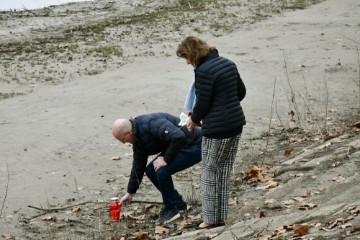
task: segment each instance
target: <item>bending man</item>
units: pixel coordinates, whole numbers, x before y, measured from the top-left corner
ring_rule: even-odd
[[[141,115],[133,119],[117,119],[114,123],[112,129],[112,135],[122,143],[131,143],[133,150],[133,163],[126,193],[120,200],[124,205],[130,204],[134,195],[137,191],[141,182],[145,171],[150,180],[161,193],[163,201],[164,207],[156,221],[156,225],[165,224],[175,220],[180,217],[179,210],[186,210],[187,205],[180,194],[174,187],[171,175],[188,168],[201,161],[201,129],[197,127],[189,131],[186,126],[179,126],[180,118],[167,113],[153,113],[151,114]],[[147,166],[147,160],[150,155],[158,155],[150,162]]]

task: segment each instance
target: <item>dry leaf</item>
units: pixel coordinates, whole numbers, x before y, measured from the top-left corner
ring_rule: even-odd
[[[360,131],[360,128],[354,127],[352,127],[352,133],[355,133]]]
[[[82,209],[79,207],[73,207],[71,211],[74,212],[78,212]]]
[[[318,149],[323,149],[329,147],[331,144],[331,142],[326,142],[326,143],[319,146]]]
[[[125,240],[125,238],[121,236],[114,236],[110,239],[113,240]]]
[[[270,204],[275,202],[275,199],[266,199],[264,203],[266,204]]]
[[[269,180],[266,185],[268,188],[274,188],[278,186],[278,182],[271,180]]]
[[[230,199],[228,203],[229,206],[237,206],[238,205],[238,201],[234,199]]]
[[[344,181],[346,179],[344,177],[339,175],[340,176],[338,176],[332,179],[336,182],[339,183],[340,183]]]
[[[181,222],[177,222],[178,228],[180,230],[181,230],[186,227],[190,225],[191,225],[193,224],[189,224],[186,220],[182,220]]]
[[[294,229],[294,233],[293,235],[294,237],[298,237],[306,235],[309,233],[309,229],[310,229],[309,225],[305,224],[301,224],[303,225],[296,225]]]
[[[136,240],[147,239],[149,238],[149,233],[144,231],[141,231],[137,232],[133,234]]]
[[[317,205],[312,203],[308,203],[310,204],[303,204],[299,206],[299,209],[302,210],[311,210],[316,207],[317,207]]]
[[[259,218],[264,218],[266,216],[264,211],[260,211],[258,212],[257,212],[256,216]]]
[[[282,204],[287,205],[291,205],[295,202],[292,200],[285,200],[281,202]]]
[[[132,223],[128,225],[128,228],[131,229],[137,227],[137,224],[136,223]]]
[[[133,216],[131,213],[129,216],[128,214],[128,219],[137,220],[144,220],[145,219],[145,215],[139,216],[140,217]]]
[[[216,233],[214,233],[209,235],[208,234],[207,239],[212,239],[218,236],[220,234]]]
[[[353,206],[349,207],[346,211],[352,214],[356,215],[360,213],[360,209],[356,206]]]
[[[292,153],[294,149],[290,147],[290,148],[285,149],[284,152],[284,156],[290,156]]]
[[[345,223],[347,224],[340,225],[340,228],[344,229],[348,227],[351,227],[353,225],[350,223]]]
[[[330,229],[338,225],[345,223],[347,221],[343,218],[339,218],[331,222],[329,222],[329,224],[328,228]]]
[[[155,233],[158,234],[162,234],[166,233],[166,235],[169,231],[170,230],[166,228],[161,226],[155,226]]]
[[[119,156],[115,156],[110,159],[112,160],[119,160],[123,159]]]
[[[112,222],[112,220],[108,219],[106,220],[105,221],[104,219],[103,224],[108,225],[110,225]]]
[[[360,122],[358,122],[352,125],[352,126],[357,128],[360,129]]]
[[[259,240],[270,240],[271,238],[271,236],[260,236],[256,239]]]
[[[245,173],[247,178],[249,178],[249,181],[253,182],[260,181],[263,179],[263,169],[255,165],[253,166],[246,172]]]
[[[352,232],[355,232],[360,231],[360,225],[358,226],[353,227]]]
[[[45,216],[41,219],[44,221],[51,221],[56,222],[57,220],[58,219],[54,216],[48,215],[46,216]]]
[[[282,234],[286,232],[286,228],[283,226],[281,227],[277,227],[274,231],[272,235],[273,236],[277,236]]]
[[[311,192],[307,190],[306,192],[305,190],[304,197],[307,198],[311,196]]]
[[[294,197],[294,201],[295,200],[299,202],[303,202],[305,200],[304,197]]]
[[[0,235],[5,238],[7,240],[15,239],[15,237],[9,233],[5,233],[5,234]]]

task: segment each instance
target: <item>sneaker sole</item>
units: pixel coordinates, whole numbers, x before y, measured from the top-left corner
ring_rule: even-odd
[[[178,213],[170,219],[166,221],[164,221],[164,224],[170,223],[171,222],[179,218],[180,218],[180,214]]]

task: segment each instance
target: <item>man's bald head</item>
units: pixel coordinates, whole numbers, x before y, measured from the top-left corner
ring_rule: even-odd
[[[112,127],[112,133],[114,137],[120,141],[121,141],[124,136],[124,135],[127,131],[131,131],[132,126],[130,121],[127,119],[116,119]]]

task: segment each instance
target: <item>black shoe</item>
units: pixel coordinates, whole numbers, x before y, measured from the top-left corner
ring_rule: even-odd
[[[155,223],[156,225],[160,225],[169,223],[179,218],[180,218],[180,214],[179,214],[178,210],[172,209],[163,209],[160,213],[158,218]]]
[[[186,202],[182,202],[184,203],[177,204],[176,208],[177,206],[177,210],[182,211],[187,210],[187,206]]]

